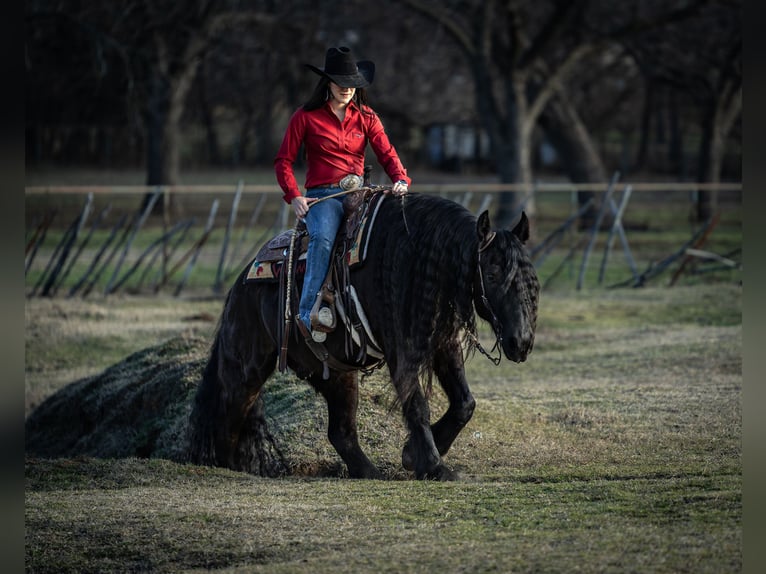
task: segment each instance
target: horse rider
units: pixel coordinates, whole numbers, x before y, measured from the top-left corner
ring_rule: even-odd
[[[315,341],[323,342],[327,336],[324,332],[312,329],[310,313],[328,270],[333,244],[344,215],[341,196],[314,203],[321,199],[361,184],[366,147],[368,143],[393,184],[392,189],[387,191],[398,195],[407,192],[411,181],[377,114],[368,106],[366,89],[373,81],[375,67],[372,61],[356,61],[348,46],[328,48],[323,69],[307,64],[308,68],[320,76],[314,91],[304,105],[296,110],[291,117],[274,163],[277,181],[282,189],[284,202],[292,205],[297,218],[305,222],[309,237],[305,274],[299,306],[299,328],[306,337],[309,332]],[[300,191],[292,168],[302,145],[305,149],[306,164],[305,197]]]

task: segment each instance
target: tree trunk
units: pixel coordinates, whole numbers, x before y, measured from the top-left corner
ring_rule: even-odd
[[[680,113],[678,101],[678,97],[675,91],[672,91],[668,94],[667,111],[669,118],[670,139],[668,147],[668,160],[671,172],[677,175],[678,179],[682,181],[687,180],[686,164],[684,158],[683,142]]]
[[[207,85],[204,70],[199,75],[197,85],[198,87],[199,101],[206,134],[206,143],[208,155],[208,161],[213,165],[218,166],[222,164],[219,142],[212,111],[207,96]]]
[[[703,136],[700,149],[699,178],[700,182],[719,183],[728,134],[741,113],[742,99],[742,89],[740,85],[731,91],[725,90],[729,97],[720,94],[704,118]],[[713,214],[717,207],[717,190],[700,191],[697,215],[699,221],[707,221]]]
[[[254,113],[251,106],[247,106],[244,111],[244,117],[241,124],[235,150],[234,165],[241,165],[247,162],[247,150],[249,143],[253,115]]]
[[[180,146],[181,136],[180,132],[181,122],[188,95],[191,89],[198,65],[198,60],[187,60],[187,64],[179,74],[169,77],[162,73],[162,66],[152,70],[150,92],[147,110],[147,185],[151,186],[166,185],[171,186],[180,183]],[[154,208],[155,213],[162,213],[164,202],[158,201]],[[144,199],[144,206],[148,201],[150,193]]]
[[[634,170],[641,171],[646,167],[648,158],[648,151],[650,146],[651,132],[651,121],[655,106],[655,90],[654,81],[645,75],[644,80],[645,89],[642,113],[640,135],[637,156],[635,161]]]
[[[151,71],[149,82],[149,90],[145,120],[146,124],[146,186],[158,186],[167,183],[166,164],[164,156],[166,147],[165,142],[166,121],[169,98],[167,84],[157,69]],[[146,206],[152,194],[150,193],[145,194],[141,208]],[[159,201],[155,204],[155,211],[160,212],[163,202]]]
[[[717,124],[717,111],[716,106],[710,106],[703,119],[703,127],[698,156],[698,182],[715,183],[719,181],[720,175],[720,150],[722,146],[720,130]],[[708,221],[713,215],[717,207],[717,190],[700,190],[698,194],[696,215],[698,223]],[[719,156],[718,162],[715,156]]]
[[[506,116],[503,120],[493,106],[485,104],[486,110],[482,117],[485,128],[494,132],[494,137],[490,136],[490,143],[501,183],[531,183],[531,155],[529,149],[529,142],[525,141],[523,125],[526,107],[523,91],[524,81],[508,79],[506,83],[507,105]],[[499,227],[510,227],[522,197],[516,191],[507,191],[500,194],[495,224]],[[483,87],[481,82],[476,83],[477,92],[481,91],[485,100],[491,99],[492,95],[487,91],[492,88],[490,83]],[[500,124],[506,129],[495,129]]]
[[[606,170],[598,150],[580,116],[568,100],[564,98],[558,97],[551,101],[540,117],[540,123],[548,138],[560,157],[564,168],[570,180],[574,183],[584,183],[603,182],[607,180]],[[590,229],[593,225],[598,212],[597,206],[593,204],[583,215],[579,222],[580,229]],[[594,192],[580,190],[577,194],[578,205],[583,206],[594,197]]]

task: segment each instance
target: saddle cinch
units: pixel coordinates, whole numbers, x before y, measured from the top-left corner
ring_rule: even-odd
[[[342,371],[358,370],[366,366],[370,356],[376,360],[370,370],[383,364],[382,350],[372,334],[363,309],[350,278],[350,268],[363,263],[366,255],[367,246],[378,208],[386,196],[382,192],[384,186],[366,186],[350,192],[344,197],[343,204],[345,216],[337,234],[327,275],[318,294],[310,315],[313,331],[329,334],[340,327],[345,331],[344,357],[338,357],[330,354],[323,343],[312,338],[310,334],[295,329],[296,337],[300,336],[323,364],[323,377],[329,378],[329,368]],[[260,249],[244,281],[270,281],[279,283],[279,323],[276,334],[282,343],[279,359],[279,369],[282,373],[286,368],[286,352],[291,327],[295,327],[300,297],[296,277],[305,273],[305,262],[308,243],[308,234],[305,224],[301,220],[294,230],[286,230],[270,240]],[[294,238],[295,244],[290,269],[290,245]],[[288,318],[284,310],[289,301],[291,312]]]

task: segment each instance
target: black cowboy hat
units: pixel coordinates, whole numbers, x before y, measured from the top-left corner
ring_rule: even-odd
[[[351,51],[348,47],[342,46],[337,48],[333,47],[329,49],[326,54],[324,69],[320,69],[310,64],[304,64],[310,69],[316,73],[327,78],[341,87],[363,88],[371,84],[374,78],[375,66],[372,61],[354,61]]]

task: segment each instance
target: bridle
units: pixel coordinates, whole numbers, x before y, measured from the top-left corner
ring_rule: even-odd
[[[492,231],[490,236],[484,243],[479,246],[478,251],[477,269],[478,273],[480,290],[480,298],[482,303],[490,315],[494,336],[495,334],[495,342],[491,350],[488,352],[484,349],[475,333],[470,332],[476,347],[481,353],[496,365],[500,363],[502,356],[502,326],[489,301],[486,295],[484,280],[481,263],[481,255],[496,237],[496,232]],[[494,353],[497,350],[497,357],[490,356],[490,353]]]

